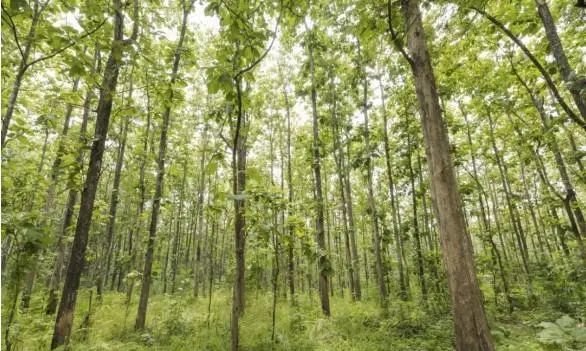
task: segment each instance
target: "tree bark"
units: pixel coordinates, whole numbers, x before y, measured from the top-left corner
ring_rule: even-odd
[[[451,294],[456,340],[456,349],[460,351],[493,351],[494,347],[483,305],[481,293],[475,271],[471,240],[465,228],[460,197],[450,150],[448,135],[443,119],[431,61],[427,46],[418,0],[402,0],[402,6],[410,56],[407,58],[414,76],[416,92],[419,104],[427,157],[430,172],[432,201],[438,223],[443,256],[447,271],[448,285]]]
[[[123,40],[123,25],[124,17],[120,0],[114,0],[114,34],[111,49],[104,73],[100,91],[94,135],[86,177],[81,197],[80,207],[71,254],[61,300],[56,319],[51,345],[51,350],[67,343],[71,332],[77,295],[87,247],[88,236],[91,223],[95,198],[101,171],[102,161],[112,108],[113,100],[116,90],[123,51],[125,44]],[[136,39],[138,29],[136,24],[133,29],[132,39]],[[139,11],[136,3],[135,8],[135,16]],[[136,23],[138,18],[134,17]]]

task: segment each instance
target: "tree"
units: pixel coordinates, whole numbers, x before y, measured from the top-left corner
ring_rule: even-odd
[[[182,12],[182,19],[180,27],[180,33],[174,53],[171,73],[162,118],[161,132],[159,142],[159,149],[157,161],[157,168],[156,185],[153,199],[148,240],[145,256],[144,267],[142,274],[142,284],[140,297],[135,326],[136,330],[144,329],[146,321],[146,315],[150,290],[154,249],[161,203],[163,195],[163,183],[165,175],[165,164],[167,149],[167,137],[170,121],[171,111],[174,95],[175,84],[179,78],[178,74],[182,50],[187,28],[187,21],[189,14],[193,8],[194,0],[182,0],[181,4]]]
[[[105,67],[98,105],[95,130],[85,182],[81,197],[80,208],[65,281],[57,315],[51,345],[52,350],[66,343],[71,333],[76,300],[87,247],[88,234],[93,212],[94,202],[99,181],[102,161],[112,108],[113,98],[117,87],[120,65],[125,47],[136,40],[138,33],[138,2],[134,1],[134,21],[132,35],[127,39],[123,38],[124,21],[121,1],[115,0],[114,5],[114,34],[110,53]]]
[[[448,277],[448,285],[451,297],[456,335],[456,349],[461,350],[495,350],[490,332],[475,271],[471,240],[467,232],[462,212],[460,196],[451,157],[447,131],[443,121],[435,79],[428,50],[418,0],[406,0],[401,3],[408,45],[408,53],[401,47],[392,25],[391,11],[392,7],[390,1],[388,8],[389,26],[394,40],[412,70],[417,97],[419,102],[421,122],[426,148],[426,155],[430,170],[432,201],[439,227],[441,246]]]

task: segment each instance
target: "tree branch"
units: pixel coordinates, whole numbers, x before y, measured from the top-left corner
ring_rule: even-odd
[[[60,54],[71,47],[77,44],[81,40],[95,33],[107,22],[105,18],[97,27],[90,31],[85,33],[76,40],[63,47],[58,49],[47,55],[32,61],[24,66],[24,70],[26,70],[35,64],[46,60],[54,57]]]
[[[560,94],[556,86],[551,77],[545,69],[537,59],[521,41],[518,37],[517,37],[501,22],[483,10],[476,7],[471,7],[471,9],[482,15],[502,31],[520,48],[542,75],[552,93],[562,108],[572,120],[585,130],[586,130],[586,122],[576,115],[576,114],[566,103]]]
[[[256,60],[247,67],[239,71],[239,72],[233,77],[238,78],[245,73],[250,71],[262,61],[267,55],[270,51],[276,39],[277,35],[278,28],[283,12],[281,7],[281,10],[276,22],[275,27],[273,34],[273,37],[270,44],[262,55]]]
[[[405,50],[392,24],[392,7],[391,0],[387,0],[387,19],[389,30],[393,44],[397,50],[398,50],[408,63],[412,66],[413,64],[413,60]]]
[[[13,34],[16,45],[18,49],[23,60],[24,60],[24,53],[21,46],[19,41],[15,23],[13,21],[12,17],[5,8],[3,3],[1,7],[1,8],[3,15],[4,13],[8,20],[8,25],[11,29]]]

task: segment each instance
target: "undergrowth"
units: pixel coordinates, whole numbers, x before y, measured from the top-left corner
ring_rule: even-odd
[[[278,350],[304,351],[355,350],[373,351],[380,350],[452,350],[454,339],[448,307],[438,308],[412,301],[407,302],[397,301],[391,302],[386,313],[382,313],[376,300],[365,299],[360,302],[351,302],[348,297],[333,297],[331,301],[333,315],[327,319],[320,312],[317,296],[298,295],[294,305],[284,297],[279,298],[274,340],[272,340],[272,295],[252,292],[248,296],[245,314],[241,321],[241,344],[244,351]],[[87,327],[80,326],[88,314],[89,292],[81,291],[75,319],[75,327],[70,350],[77,351],[119,350],[124,351],[153,350],[224,350],[230,349],[230,291],[214,292],[208,314],[208,298],[176,295],[154,295],[149,301],[147,329],[134,332],[134,320],[137,300],[126,306],[124,293],[107,293],[100,304],[94,300]],[[555,322],[560,316],[553,315],[551,311],[529,311],[497,316],[491,310],[491,328],[499,350],[581,350],[585,344],[571,338],[575,331],[564,327],[572,324],[566,319],[561,320],[563,336]],[[20,312],[11,332],[15,350],[48,350],[55,317],[43,314],[43,302],[40,296],[35,296],[27,313]],[[579,337],[583,328],[576,322]],[[558,345],[555,338],[559,335],[563,340]]]

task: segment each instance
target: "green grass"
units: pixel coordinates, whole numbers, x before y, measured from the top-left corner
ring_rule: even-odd
[[[453,350],[453,334],[451,322],[447,308],[424,307],[418,302],[392,302],[387,313],[383,315],[375,301],[351,302],[348,297],[333,297],[331,301],[332,316],[326,319],[320,312],[317,296],[299,295],[294,306],[283,297],[278,302],[275,341],[271,341],[271,317],[272,295],[253,291],[248,291],[246,311],[241,321],[241,340],[242,350],[250,351],[271,350],[289,350],[293,351],[314,350],[372,350]],[[211,312],[208,316],[208,297],[201,297],[196,299],[186,295],[156,295],[151,297],[148,311],[147,330],[140,332],[133,331],[137,296],[130,306],[125,306],[125,294],[113,293],[106,294],[101,304],[94,303],[90,326],[86,329],[79,329],[88,309],[89,292],[84,290],[80,294],[74,323],[75,327],[70,349],[78,351],[117,350],[228,350],[230,345],[230,317],[231,295],[229,291],[216,292],[212,300]],[[556,350],[541,345],[537,340],[538,322],[548,319],[544,314],[524,312],[501,318],[492,318],[491,325],[499,350]],[[17,350],[48,350],[55,317],[43,315],[41,296],[35,296],[30,310],[27,314],[20,313],[11,332]]]

